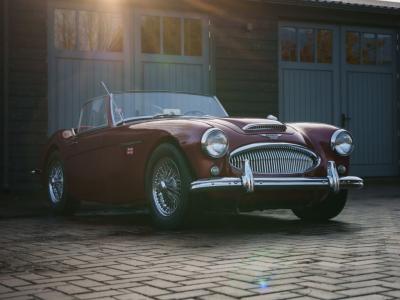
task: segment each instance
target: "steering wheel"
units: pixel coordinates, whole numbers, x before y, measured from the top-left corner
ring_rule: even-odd
[[[197,110],[190,110],[192,111],[188,111],[184,113],[185,117],[186,115],[199,116],[203,116],[204,114],[204,112]]]

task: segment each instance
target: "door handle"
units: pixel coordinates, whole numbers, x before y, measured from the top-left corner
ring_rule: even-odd
[[[341,126],[342,128],[346,128],[348,126],[348,122],[352,119],[345,114],[346,113],[342,113],[341,116]]]

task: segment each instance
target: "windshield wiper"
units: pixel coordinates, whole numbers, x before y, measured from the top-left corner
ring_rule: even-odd
[[[150,116],[146,116],[127,118],[125,119],[117,122],[115,125],[117,126],[124,125],[124,124],[129,122],[142,120],[149,119],[159,119],[171,117],[180,117],[184,115],[178,114],[180,115],[174,114],[155,114],[157,115]]]

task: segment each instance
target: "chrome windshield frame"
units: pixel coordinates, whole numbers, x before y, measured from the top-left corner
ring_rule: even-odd
[[[117,126],[120,122],[116,122],[114,116],[112,109],[112,106],[114,101],[114,97],[115,95],[124,94],[145,93],[147,94],[156,93],[175,94],[193,96],[199,96],[208,97],[209,99],[213,99],[217,105],[225,115],[221,117],[225,118],[230,116],[229,115],[217,97],[208,95],[192,93],[182,92],[160,91],[128,91],[126,92],[115,92],[111,93],[109,97],[109,101],[108,105],[111,117],[111,121],[113,126]],[[154,117],[156,115],[142,115],[144,116],[140,116],[128,118],[124,118],[123,123],[126,122],[133,122],[136,120],[150,119]],[[88,102],[91,101],[90,99]]]

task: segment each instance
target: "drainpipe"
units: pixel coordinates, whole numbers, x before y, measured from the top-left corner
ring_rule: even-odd
[[[8,159],[9,155],[8,132],[8,122],[9,96],[8,89],[9,91],[8,68],[8,53],[9,49],[8,32],[9,23],[8,8],[8,0],[3,0],[3,8],[4,12],[3,25],[3,38],[4,42],[3,57],[3,103],[3,149],[3,189],[8,191],[9,187],[9,163]]]

